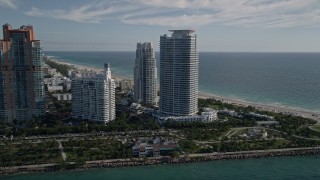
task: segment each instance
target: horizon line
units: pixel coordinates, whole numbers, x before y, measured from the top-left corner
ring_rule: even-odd
[[[320,53],[320,51],[317,52],[313,51],[199,51],[197,52],[208,53]],[[99,51],[94,51],[86,50],[88,51],[76,50],[43,50],[43,52],[135,52],[135,50],[129,51],[131,50],[107,50],[103,51],[97,50]],[[157,53],[161,51],[155,51]]]

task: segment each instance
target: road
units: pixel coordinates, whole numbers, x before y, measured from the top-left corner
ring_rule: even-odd
[[[63,147],[61,143],[61,141],[57,140],[58,144],[59,142],[59,148],[63,159],[65,162],[67,157],[64,151]]]

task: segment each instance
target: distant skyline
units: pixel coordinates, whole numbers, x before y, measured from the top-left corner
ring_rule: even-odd
[[[159,51],[159,43],[160,35],[171,34],[168,29],[195,29],[198,36],[198,49],[202,51],[225,52],[320,52],[320,0],[174,0],[85,0],[69,1],[57,0],[53,1],[33,0],[0,0],[0,24],[9,23],[14,28],[29,24],[33,25],[36,33],[36,39],[40,39],[45,51],[135,51],[137,42],[153,42],[155,51]],[[4,38],[1,33],[0,39]]]

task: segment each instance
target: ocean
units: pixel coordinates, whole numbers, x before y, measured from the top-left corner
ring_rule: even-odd
[[[320,112],[320,53],[224,53],[200,52],[200,74],[199,85],[201,92],[238,99],[259,103],[300,108]],[[270,179],[274,180],[281,179],[320,179],[320,156],[301,156],[299,157],[284,157],[240,160],[225,160],[190,164],[164,165],[140,167],[134,167],[95,169],[76,171],[66,171],[46,173],[40,173],[24,175],[0,176],[0,180],[40,180],[44,179],[49,180],[116,179],[127,180],[142,179],[168,179],[172,180],[179,179],[235,179],[239,180],[246,179]],[[45,52],[46,55],[53,56],[59,60],[71,63],[103,68],[103,63],[110,62],[112,72],[124,76],[133,77],[133,71],[135,52]],[[159,65],[159,55],[157,52],[156,57]]]
[[[84,180],[89,179],[102,180],[106,179],[119,180],[151,179],[154,180],[167,179],[174,180],[182,179],[186,180],[193,179],[220,179],[218,180],[231,179],[243,180],[254,179],[274,180],[283,179],[305,179],[316,180],[320,179],[320,156],[303,156],[299,157],[282,157],[257,159],[235,160],[226,160],[189,164],[167,165],[133,167],[115,168],[116,169],[109,168],[99,169],[63,171],[59,172],[40,173],[24,175],[0,176],[1,180],[71,180]]]
[[[273,105],[284,107],[290,107],[298,109],[303,109],[311,111],[320,112],[320,53],[230,53],[208,52],[200,52],[199,79],[199,90],[203,93],[243,100],[256,103]],[[135,52],[81,52],[49,51],[44,53],[49,56],[53,56],[59,60],[75,64],[98,67],[102,68],[104,63],[109,62],[113,73],[124,76],[133,77],[133,72],[135,56]],[[156,53],[156,57],[159,71],[159,53]]]

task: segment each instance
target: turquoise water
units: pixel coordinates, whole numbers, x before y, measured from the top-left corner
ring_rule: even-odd
[[[320,112],[320,53],[226,53],[200,52],[200,72],[199,87],[201,92],[207,93],[259,103],[300,108]],[[46,52],[47,55],[54,56],[59,59],[66,62],[97,67],[102,67],[105,62],[111,63],[111,70],[117,74],[133,77],[133,72],[135,52]],[[159,53],[156,53],[157,62],[159,67]]]
[[[306,156],[304,157],[284,157],[264,159],[234,160],[216,161],[190,164],[166,165],[139,167],[134,167],[110,169],[97,169],[78,171],[69,171],[49,173],[41,173],[26,175],[20,175],[0,177],[1,180],[44,180],[64,180],[107,179],[118,180],[153,179],[153,180],[168,179],[173,180],[178,179],[182,179],[186,180],[191,179],[235,179],[239,180],[256,179],[268,179],[272,180],[283,179],[320,179],[320,156]]]

